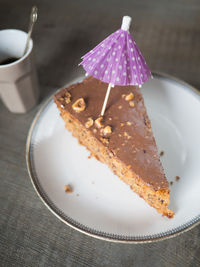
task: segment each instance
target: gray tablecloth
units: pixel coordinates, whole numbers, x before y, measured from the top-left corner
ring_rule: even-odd
[[[77,66],[81,56],[109,34],[120,27],[122,15],[129,15],[133,17],[132,31],[135,39],[152,70],[168,73],[184,80],[200,89],[200,0],[176,0],[172,1],[156,0],[118,0],[84,1],[78,0],[70,1],[62,0],[24,1],[0,0],[0,29],[11,28],[27,30],[30,9],[33,4],[37,5],[39,9],[38,21],[33,33],[36,61],[40,81],[41,99],[40,104],[27,114],[23,115],[10,114],[1,102],[0,105],[0,266],[106,266],[192,266],[200,266],[200,226],[175,238],[156,243],[135,245],[110,243],[89,237],[70,228],[56,218],[43,204],[35,192],[28,176],[25,160],[25,145],[27,133],[32,120],[41,104],[49,94],[84,72]]]

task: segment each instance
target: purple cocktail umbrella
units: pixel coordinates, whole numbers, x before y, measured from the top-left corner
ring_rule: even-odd
[[[152,76],[150,71],[140,51],[135,42],[129,33],[129,29],[131,21],[131,17],[124,15],[121,28],[109,36],[88,53],[82,57],[82,62],[80,63],[86,71],[86,73],[104,82],[109,84],[101,112],[101,116],[105,115],[104,114],[108,98],[110,93],[111,87],[114,87],[116,85],[124,86],[131,85],[137,85],[141,87],[142,84],[148,80],[148,78]]]

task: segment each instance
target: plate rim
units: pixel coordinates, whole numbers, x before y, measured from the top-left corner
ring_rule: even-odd
[[[114,234],[109,233],[93,229],[78,222],[66,215],[50,200],[48,196],[42,188],[33,169],[31,154],[31,142],[32,138],[40,117],[45,110],[51,103],[53,99],[54,92],[42,105],[39,110],[36,114],[31,124],[30,128],[28,132],[26,144],[26,163],[29,176],[32,184],[37,194],[42,201],[45,205],[56,217],[69,226],[76,230],[89,236],[97,238],[106,241],[121,243],[133,243],[137,244],[146,243],[150,243],[167,239],[180,235],[180,234],[188,231],[200,224],[200,214],[190,220],[186,223],[167,231],[158,234],[148,235],[130,236]],[[152,72],[153,76],[161,79],[169,80],[173,82],[177,83],[186,89],[191,91],[198,97],[200,97],[200,91],[186,82],[182,80],[165,73],[155,71]],[[73,79],[72,83],[75,81]]]

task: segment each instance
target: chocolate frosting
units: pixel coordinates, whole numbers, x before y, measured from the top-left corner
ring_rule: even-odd
[[[168,183],[165,177],[164,173],[158,154],[158,152],[148,116],[144,104],[143,98],[139,88],[134,86],[115,86],[111,91],[105,113],[102,122],[104,127],[109,125],[112,129],[112,133],[107,137],[109,141],[106,145],[114,155],[128,166],[149,186],[155,190],[168,189]],[[94,120],[98,118],[100,114],[106,92],[108,84],[102,82],[92,77],[88,77],[82,82],[63,89],[54,96],[57,104],[70,113],[84,125],[90,117]],[[83,98],[86,104],[85,110],[77,113],[72,107],[73,103],[80,98]],[[94,136],[102,143],[102,134],[100,129],[98,129],[94,124],[89,129]],[[122,95],[127,95],[132,92],[134,96],[133,100],[134,104],[132,108]],[[71,95],[71,102],[67,104],[63,99],[67,90]]]

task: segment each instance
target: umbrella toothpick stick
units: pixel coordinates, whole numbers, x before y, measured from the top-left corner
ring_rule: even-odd
[[[102,108],[101,113],[102,118],[104,115],[104,114],[106,107],[109,96],[112,86],[112,85],[113,84],[109,83],[106,94]]]
[[[109,96],[111,89],[112,85],[113,84],[109,83],[106,94],[102,108],[101,113],[102,118],[104,115],[104,114],[106,107]],[[124,31],[128,31],[130,26],[131,20],[132,19],[128,16],[124,16],[123,19],[121,29],[126,30]]]

